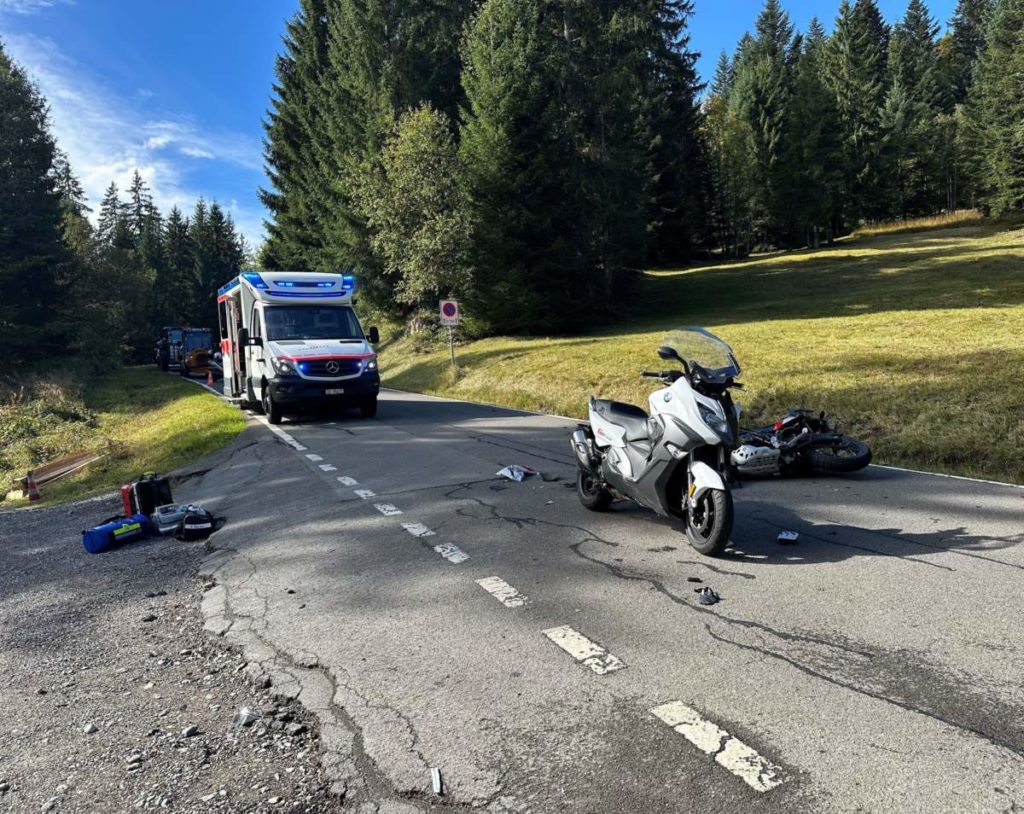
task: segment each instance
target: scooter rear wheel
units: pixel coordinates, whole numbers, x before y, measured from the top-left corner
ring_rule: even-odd
[[[577,492],[582,505],[592,511],[605,511],[612,502],[613,498],[610,492],[599,483],[592,475],[581,468],[577,468]]]
[[[733,524],[733,500],[730,492],[710,488],[702,494],[695,507],[688,507],[686,533],[690,545],[700,553],[709,556],[719,553],[728,544]]]

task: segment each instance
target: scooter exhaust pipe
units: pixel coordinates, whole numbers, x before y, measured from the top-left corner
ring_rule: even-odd
[[[571,444],[579,465],[585,470],[597,476],[600,463],[592,437],[586,428],[582,427],[572,433],[571,438]]]

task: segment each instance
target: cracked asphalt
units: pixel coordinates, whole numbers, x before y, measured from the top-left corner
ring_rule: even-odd
[[[1012,812],[1024,807],[1024,651],[1021,634],[1024,490],[874,467],[848,478],[750,482],[735,493],[737,516],[732,545],[718,560],[700,557],[672,524],[632,505],[617,504],[605,515],[585,511],[573,491],[567,420],[388,391],[375,420],[346,417],[287,420],[276,433],[253,427],[194,484],[194,492],[229,523],[213,536],[203,572],[211,587],[202,602],[208,632],[244,649],[247,660],[319,718],[324,767],[345,807],[362,812],[451,810],[505,812],[946,812]],[[527,601],[510,608],[476,582],[496,576]],[[517,484],[494,478],[499,466],[529,464],[544,474]],[[695,720],[673,727],[651,710],[677,702]],[[695,592],[708,585],[723,597],[718,605],[700,606]],[[578,637],[563,645],[544,633],[566,625]],[[795,546],[775,542],[780,529],[801,534]],[[442,772],[444,796],[432,792],[433,768]],[[603,673],[610,653],[626,667]]]

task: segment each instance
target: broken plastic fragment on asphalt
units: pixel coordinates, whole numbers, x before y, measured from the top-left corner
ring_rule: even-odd
[[[531,476],[540,475],[541,473],[529,466],[515,464],[507,466],[498,471],[496,475],[503,478],[517,482],[521,482],[526,478]]]

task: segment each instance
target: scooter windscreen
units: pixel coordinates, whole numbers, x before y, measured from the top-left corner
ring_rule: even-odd
[[[730,346],[719,338],[700,326],[685,326],[672,331],[667,335],[663,344],[675,350],[681,358],[700,367],[702,376],[710,381],[723,381],[740,376],[741,368]]]

